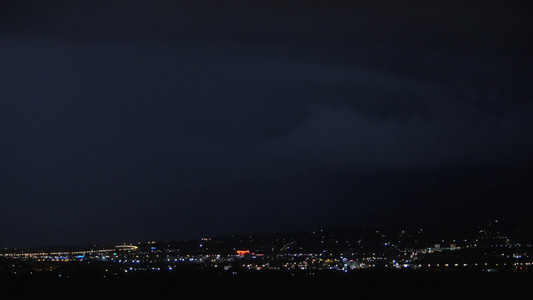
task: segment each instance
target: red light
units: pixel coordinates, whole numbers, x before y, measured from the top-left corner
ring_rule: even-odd
[[[238,255],[243,255],[248,254],[251,252],[248,250],[238,250],[236,251]]]

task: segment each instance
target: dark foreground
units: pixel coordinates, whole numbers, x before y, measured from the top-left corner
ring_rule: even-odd
[[[310,296],[323,295],[356,298],[360,296],[406,296],[420,298],[448,295],[453,296],[467,296],[480,297],[501,295],[508,298],[527,290],[533,280],[533,272],[520,272],[514,271],[487,273],[468,271],[442,271],[382,270],[373,269],[352,271],[347,273],[332,271],[307,272],[259,271],[220,272],[201,270],[175,270],[171,272],[137,272],[101,278],[97,278],[90,274],[73,274],[60,276],[50,273],[19,276],[3,275],[0,282],[1,292],[0,297],[45,296],[69,297],[76,296],[131,296],[145,294],[153,296],[170,296],[175,297],[186,294],[186,299],[198,299],[216,296]]]

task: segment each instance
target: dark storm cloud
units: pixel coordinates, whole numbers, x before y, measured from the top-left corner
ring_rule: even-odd
[[[110,160],[127,165],[145,156],[147,166],[135,166],[155,169],[170,163],[180,170],[198,169],[192,166],[205,165],[209,171],[228,168],[236,163],[237,167],[255,170],[255,160],[268,160],[287,159],[293,163],[305,158],[312,168],[339,158],[338,163],[384,168],[406,167],[429,163],[449,163],[461,158],[499,159],[494,148],[501,141],[528,146],[519,140],[532,127],[525,112],[530,109],[526,104],[502,98],[492,97],[502,107],[496,115],[453,90],[455,86],[376,70],[289,61],[277,56],[274,61],[260,57],[251,62],[241,58],[261,53],[261,49],[212,50],[184,49],[178,46],[138,46],[126,44],[74,45],[52,41],[33,42],[29,44],[12,40],[5,56],[8,60],[5,76],[7,101],[6,114],[12,109],[10,131],[19,143],[38,141],[47,150],[36,153],[36,160],[61,165],[61,148],[66,153],[87,152],[92,154],[79,162],[93,165],[95,159]],[[505,144],[503,151],[515,152],[517,145]],[[235,160],[252,160],[240,167]],[[523,123],[514,128],[510,120]]]
[[[425,18],[414,8],[404,18],[386,5],[363,6],[344,11],[341,5],[322,10],[316,2],[307,9],[275,4],[264,10],[239,5],[224,7],[212,3],[162,2],[125,4],[117,1],[79,2],[21,4],[17,2],[3,2],[0,33],[1,126],[2,224],[14,230],[4,232],[6,243],[57,243],[107,239],[172,238],[178,235],[238,231],[245,224],[256,229],[296,227],[350,217],[326,205],[331,202],[355,210],[380,198],[373,194],[399,194],[397,187],[405,184],[393,180],[385,190],[360,183],[365,174],[429,169],[531,165],[531,87],[526,83],[532,61],[519,42],[530,27],[524,26],[524,15],[503,10],[502,17],[509,29],[495,30],[488,13],[477,13],[482,22],[471,25],[463,14],[449,20],[437,9],[430,10],[436,18]]]

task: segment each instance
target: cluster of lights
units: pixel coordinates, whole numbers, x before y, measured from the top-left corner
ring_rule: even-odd
[[[254,245],[252,237],[240,239],[241,246],[233,248],[233,253],[223,252],[214,255],[211,245],[219,242],[206,237],[195,242],[195,250],[182,252],[176,248],[153,241],[147,242],[144,246],[120,245],[107,249],[66,252],[8,252],[0,253],[0,257],[14,260],[42,262],[101,261],[112,263],[125,273],[136,271],[172,271],[187,264],[202,268],[215,268],[236,273],[238,269],[257,270],[305,270],[311,272],[315,270],[335,270],[344,271],[374,267],[448,270],[460,268],[473,268],[483,270],[493,270],[501,268],[519,270],[531,268],[532,258],[527,249],[531,244],[512,243],[508,237],[483,230],[479,232],[482,236],[477,238],[445,241],[439,239],[438,243],[429,247],[420,245],[415,239],[417,232],[404,230],[398,235],[391,235],[376,231],[378,248],[365,249],[361,240],[351,242],[355,246],[340,254],[335,254],[325,249],[321,244],[341,244],[350,245],[350,241],[326,234],[321,230],[312,233],[317,235],[317,244],[321,246],[312,253],[306,253],[293,238],[276,238],[271,247],[251,248],[252,249],[263,249],[267,254],[258,253],[242,245]],[[466,261],[459,258],[462,251],[486,251],[476,259]],[[406,238],[411,238],[416,243],[406,243]],[[389,248],[394,255],[385,254]]]

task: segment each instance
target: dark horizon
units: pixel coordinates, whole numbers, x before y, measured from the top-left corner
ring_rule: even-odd
[[[288,232],[343,224],[398,224],[458,228],[497,219],[531,229],[533,156],[532,46],[533,27],[528,13],[532,5],[527,1],[262,1],[131,1],[0,1],[0,227],[0,247],[95,244],[117,241],[163,240],[248,233]]]

